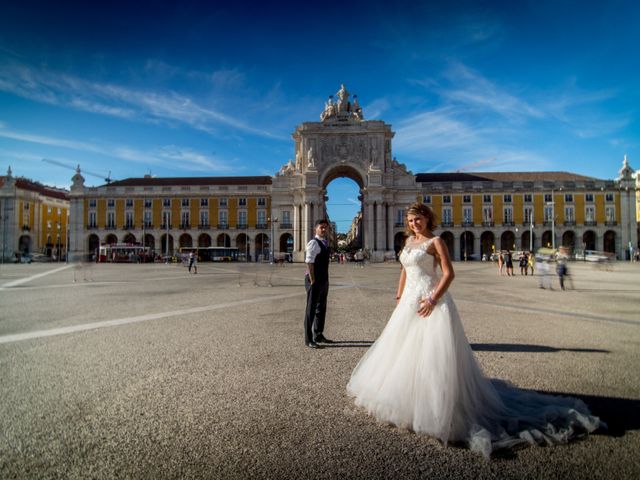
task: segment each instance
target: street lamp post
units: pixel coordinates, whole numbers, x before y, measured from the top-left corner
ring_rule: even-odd
[[[547,202],[546,205],[552,207],[551,219],[552,223],[552,249],[555,250],[555,204],[554,191],[552,188],[552,193],[551,202]]]
[[[278,217],[274,217],[272,218],[271,219],[271,237],[270,241],[271,259],[271,264],[274,264],[275,260],[274,256],[275,252],[275,225],[278,221]]]
[[[533,252],[533,211],[530,216],[530,235],[529,240],[530,238],[530,252]]]

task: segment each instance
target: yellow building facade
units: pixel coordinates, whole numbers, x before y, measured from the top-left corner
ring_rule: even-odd
[[[41,253],[57,260],[64,259],[67,249],[69,230],[69,211],[70,203],[68,191],[47,186],[19,177],[13,177],[10,168],[7,175],[0,178],[0,224],[2,231],[0,238],[2,245],[1,258],[5,261],[16,261],[20,255],[26,256],[33,253]]]

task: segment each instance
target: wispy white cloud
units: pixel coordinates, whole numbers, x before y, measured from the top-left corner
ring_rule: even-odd
[[[240,132],[270,138],[279,138],[270,131],[258,128],[244,120],[219,110],[202,105],[190,97],[171,91],[152,91],[105,83],[94,82],[49,70],[37,69],[23,65],[9,64],[0,69],[0,90],[14,94],[37,102],[122,118],[150,121],[161,121],[186,125],[192,128],[210,133],[218,133],[221,126],[230,127]],[[235,81],[242,75],[232,72],[215,72],[211,81],[220,85]]]
[[[205,172],[211,174],[232,172],[239,170],[234,167],[234,162],[227,162],[202,153],[187,147],[181,147],[173,145],[162,146],[151,150],[142,150],[122,145],[107,145],[85,142],[81,142],[53,137],[13,131],[1,126],[0,131],[0,137],[52,147],[59,147],[109,158],[113,162],[132,162],[144,164],[153,167],[174,167],[178,163],[182,170],[194,172]],[[129,170],[126,164],[114,163],[114,166],[122,166],[123,171]],[[91,164],[99,161],[90,158],[85,163]]]

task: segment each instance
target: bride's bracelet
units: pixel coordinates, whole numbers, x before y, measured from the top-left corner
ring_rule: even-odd
[[[430,294],[427,299],[427,301],[431,306],[435,306],[437,305],[437,301],[434,300]]]

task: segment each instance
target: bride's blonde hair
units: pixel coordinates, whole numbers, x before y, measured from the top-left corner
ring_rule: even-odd
[[[436,226],[435,220],[435,215],[430,207],[420,202],[413,203],[407,210],[405,216],[406,236],[413,236],[414,232],[409,228],[407,216],[410,215],[419,215],[424,216],[427,220],[426,226],[429,231],[433,231]]]

